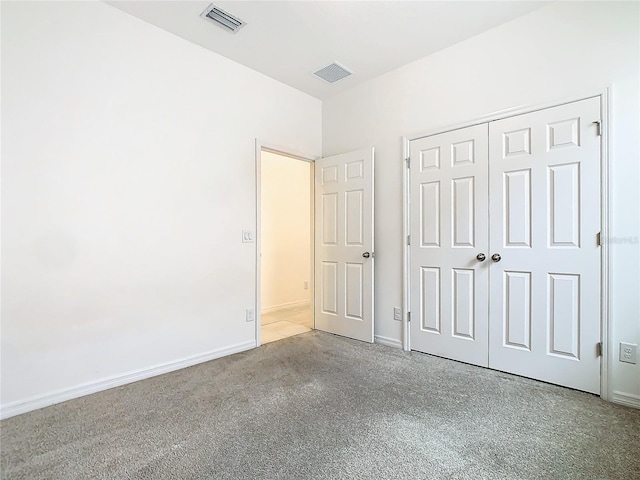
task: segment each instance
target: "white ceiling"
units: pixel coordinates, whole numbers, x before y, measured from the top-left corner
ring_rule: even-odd
[[[327,97],[521,16],[549,2],[525,1],[213,1],[216,5],[246,22],[245,26],[234,34],[200,17],[211,1],[107,1],[113,6],[161,28],[222,55],[320,99]],[[355,72],[351,76],[330,85],[316,77],[312,73],[335,61]]]

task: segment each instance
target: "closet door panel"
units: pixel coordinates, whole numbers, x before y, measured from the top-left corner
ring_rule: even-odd
[[[412,322],[410,328],[412,349],[482,366],[488,366],[488,262],[481,262],[476,258],[479,253],[488,254],[488,193],[487,189],[488,125],[484,124],[411,141],[410,206],[412,240],[410,248],[411,259],[410,276]]]
[[[600,139],[595,121],[600,121],[600,102],[598,97],[492,122],[489,127],[490,252],[501,256],[498,262],[490,261],[490,331],[489,367],[593,393],[600,393],[600,362],[596,346],[600,339],[600,248],[596,241],[600,228]]]

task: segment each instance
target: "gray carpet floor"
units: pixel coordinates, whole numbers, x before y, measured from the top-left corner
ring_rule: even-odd
[[[357,342],[318,332],[310,332],[224,358],[1,421],[1,479],[373,479],[640,479],[640,411],[604,402],[595,396],[418,353],[407,353],[391,348]]]

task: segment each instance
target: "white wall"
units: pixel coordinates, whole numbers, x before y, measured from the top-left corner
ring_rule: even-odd
[[[401,340],[401,324],[393,321],[392,308],[401,305],[402,239],[402,137],[477,118],[509,108],[539,104],[601,91],[608,85],[613,86],[612,119],[611,238],[620,242],[629,237],[638,238],[640,213],[639,182],[639,32],[638,3],[586,2],[555,3],[331,98],[323,104],[323,156],[331,155],[371,145],[376,147],[376,278],[375,323],[376,335]],[[621,364],[617,360],[619,341],[640,343],[640,319],[639,244],[611,243],[613,350],[611,393],[617,401],[640,404],[640,365]]]
[[[311,191],[310,186],[311,163],[276,154],[263,150],[261,157],[261,304],[262,310],[310,301],[310,288],[304,289],[305,283],[310,286],[311,239]]]
[[[6,416],[169,368],[177,360],[188,359],[180,365],[255,345],[255,325],[245,322],[245,308],[255,307],[255,244],[241,244],[241,229],[255,229],[255,137],[316,158],[321,151],[321,105],[320,101],[99,2],[2,2],[2,393],[2,416]]]
[[[392,321],[392,307],[401,305],[402,136],[472,119],[513,106],[537,104],[598,90],[609,84],[613,86],[612,239],[639,236],[638,3],[556,3],[341,94],[321,105],[319,101],[98,2],[2,2],[2,244],[1,415],[5,416],[137,377],[181,359],[195,361],[254,345],[254,324],[244,322],[244,310],[255,303],[255,244],[241,244],[241,230],[255,228],[254,137],[312,157],[331,155],[371,145],[376,146],[376,334],[400,340],[400,323]],[[640,343],[639,245],[612,243],[613,340]],[[611,390],[621,392],[620,400],[640,398],[640,367],[615,362]]]

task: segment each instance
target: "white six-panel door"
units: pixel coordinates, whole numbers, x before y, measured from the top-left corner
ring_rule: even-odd
[[[600,230],[600,140],[597,123],[600,119],[600,102],[598,97],[415,140],[410,143],[411,164],[410,177],[410,306],[412,314],[410,348],[594,393],[600,392],[600,364],[596,347],[600,339],[600,253],[596,238]],[[485,254],[484,262],[475,258],[478,253]]]
[[[502,256],[499,262],[492,261],[490,277],[491,317],[489,367],[594,393],[600,393],[600,363],[596,346],[600,339],[600,255],[597,237],[600,230],[600,139],[596,122],[601,118],[599,97],[492,122],[489,127],[490,215],[491,253]]]
[[[480,261],[476,256],[488,253],[487,125],[484,124],[419,139],[410,143],[411,167],[410,180],[411,248],[411,307],[412,319],[410,327],[412,349],[483,366],[488,366],[488,276],[487,261]]]
[[[315,277],[316,281],[315,310],[315,328],[332,333],[368,342],[374,342],[373,295],[373,255],[374,251],[373,232],[373,166],[374,152],[372,148],[320,159],[315,162]]]

